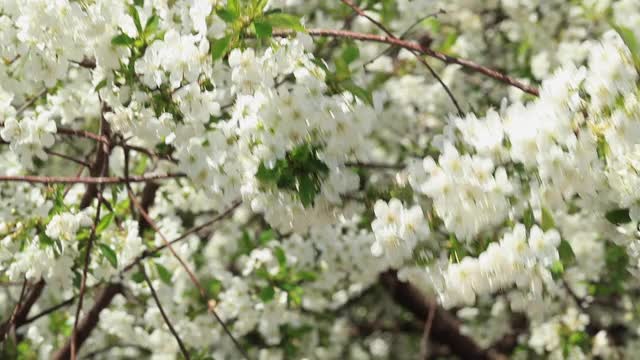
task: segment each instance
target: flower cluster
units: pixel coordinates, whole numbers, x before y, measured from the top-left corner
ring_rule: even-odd
[[[414,248],[419,240],[424,240],[429,234],[429,230],[428,225],[421,208],[416,205],[409,209],[405,209],[402,203],[397,199],[392,199],[387,203],[381,200],[377,201],[374,207],[376,218],[371,224],[376,239],[371,248],[371,253],[378,257],[384,254],[387,259],[394,265],[400,265],[403,260],[411,257]]]
[[[551,275],[548,269],[553,263],[559,259],[557,248],[560,243],[560,234],[554,230],[543,232],[536,224],[531,228],[528,235],[524,224],[517,224],[512,232],[506,233],[500,241],[489,244],[488,248],[476,259],[466,257],[458,263],[451,264],[443,275],[446,288],[441,296],[443,304],[456,304],[460,303],[473,304],[477,296],[491,293],[515,285],[520,288],[527,289],[535,295],[541,296],[544,282],[548,280]]]

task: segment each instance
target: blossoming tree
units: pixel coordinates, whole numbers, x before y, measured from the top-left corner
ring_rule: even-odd
[[[152,358],[157,359],[603,359],[635,358],[640,350],[640,230],[640,2],[633,0],[81,0],[1,0],[0,15],[0,359]]]

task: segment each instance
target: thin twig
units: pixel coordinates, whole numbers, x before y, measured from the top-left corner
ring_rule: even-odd
[[[197,288],[202,299],[206,302],[208,310],[213,314],[216,319],[221,325],[226,333],[231,339],[236,347],[246,360],[249,360],[248,355],[238,341],[233,335],[222,319],[219,316],[213,307],[206,295],[206,291],[192,271],[186,263],[177,253],[170,242],[149,215],[142,207],[133,192],[129,183],[125,182],[130,200],[143,218],[149,225],[161,238],[165,245],[187,273],[191,281]],[[126,158],[125,160],[125,171],[127,171]]]
[[[88,162],[73,157],[65,154],[59,153],[49,149],[45,149],[44,151],[48,154],[54,156],[55,156],[71,161],[89,168],[91,166]]]
[[[423,21],[431,17],[436,17],[441,14],[445,14],[446,13],[443,9],[439,9],[439,10],[433,13],[428,14],[422,17],[417,20],[406,29],[398,38],[404,40],[409,33],[419,24]],[[391,45],[374,57],[362,65],[366,68],[366,67],[382,56],[389,53],[393,49],[397,47],[395,45]]]
[[[32,322],[42,317],[50,314],[56,311],[61,308],[71,305],[75,301],[76,297],[75,296],[62,302],[58,304],[46,309],[35,315],[31,317],[26,319],[21,325],[24,325]]]
[[[44,89],[43,89],[36,95],[31,98],[19,107],[16,111],[16,116],[19,115],[36,102],[39,98],[45,94],[49,90],[46,88]]]
[[[155,248],[150,250],[142,255],[141,256],[147,257],[152,256],[158,252],[184,239],[190,235],[198,232],[208,227],[222,219],[226,217],[238,207],[242,203],[239,201],[232,204],[232,206],[212,219],[200,225],[194,227],[185,232],[181,235],[167,243],[160,245]]]
[[[396,38],[394,34],[389,30],[381,23],[367,14],[359,7],[350,0],[341,0],[341,2],[350,7],[354,12],[370,21],[372,23],[381,30],[386,33],[389,37]]]
[[[151,281],[146,273],[142,264],[138,264],[139,269],[143,276],[145,281],[149,288],[152,296],[164,320],[170,331],[178,343],[182,353],[186,360],[190,359],[189,353],[179,335],[173,326],[171,322],[165,312],[154,288]]]
[[[430,336],[431,328],[432,330],[433,320],[435,316],[435,312],[437,305],[434,299],[430,297],[429,302],[429,307],[427,319],[426,319],[422,338],[421,345],[421,354],[420,359],[424,360],[428,359],[428,352],[429,348],[428,347]]]
[[[454,105],[460,117],[464,117],[465,115],[460,106],[457,100],[448,86],[428,63],[425,59],[422,58],[420,54],[416,52],[412,52],[421,63],[426,66],[428,70],[431,74],[438,82],[443,88]]]
[[[517,88],[525,92],[535,96],[539,96],[539,90],[535,87],[523,83],[509,76],[498,71],[465,59],[454,57],[423,46],[416,42],[404,40],[388,36],[363,33],[345,30],[321,29],[308,29],[307,33],[312,36],[323,37],[335,37],[346,38],[359,41],[365,41],[382,43],[399,46],[408,50],[412,50],[417,51],[427,56],[435,58],[447,64],[457,64],[471,71],[480,73],[496,80]],[[287,37],[295,35],[295,31],[285,30],[274,30],[272,35],[278,37]]]
[[[464,117],[464,113],[461,108],[457,100],[449,88],[440,77],[433,69],[426,60],[421,57],[418,51],[413,50],[411,52],[416,58],[420,62],[425,65],[431,74],[439,83],[442,86],[456,108],[458,112],[459,116]],[[345,4],[351,8],[354,12],[361,16],[366,18],[386,34],[390,37],[397,40],[401,40],[394,35],[386,26],[368,15],[359,7],[350,0],[340,0]]]

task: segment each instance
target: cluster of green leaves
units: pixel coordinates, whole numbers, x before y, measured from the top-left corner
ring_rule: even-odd
[[[270,229],[267,229],[260,232],[253,237],[249,233],[247,230],[243,231],[242,237],[239,239],[237,252],[233,255],[233,260],[237,259],[240,255],[249,255],[255,248],[266,246],[270,242],[276,239],[276,234],[274,230]]]
[[[232,48],[237,47],[247,32],[259,39],[266,39],[271,37],[274,28],[284,29],[288,29],[296,31],[305,31],[301,23],[299,17],[291,14],[284,13],[277,9],[271,10],[265,12],[264,10],[268,2],[267,0],[228,0],[225,6],[220,6],[215,10],[218,17],[227,23],[227,31],[225,36],[212,42],[211,47],[211,54],[214,61],[223,58]]]
[[[312,271],[298,270],[288,266],[285,251],[280,247],[274,247],[273,251],[279,265],[279,270],[277,274],[273,275],[263,266],[259,268],[255,271],[256,275],[267,282],[267,285],[262,288],[258,295],[263,302],[267,303],[273,300],[276,292],[276,288],[286,292],[288,296],[287,300],[289,305],[300,306],[302,302],[303,289],[302,285],[306,282],[314,281],[317,277],[316,273]]]
[[[352,40],[344,42],[338,55],[334,59],[335,71],[331,71],[323,61],[317,61],[316,63],[323,68],[326,74],[326,82],[330,90],[334,93],[339,93],[345,91],[349,91],[367,104],[372,104],[372,96],[371,89],[364,88],[356,84],[352,78],[353,75],[351,66],[360,56],[359,48]]]
[[[560,330],[560,334],[562,346],[563,354],[564,358],[568,358],[569,354],[571,353],[571,349],[578,347],[585,351],[589,351],[591,344],[591,338],[586,332],[582,331],[573,331],[563,326]]]
[[[305,324],[298,326],[294,326],[289,324],[285,324],[280,326],[280,332],[282,336],[281,344],[284,344],[283,348],[285,356],[285,359],[296,359],[300,353],[300,348],[302,345],[302,340],[308,333],[312,331],[313,327],[307,324]]]
[[[136,4],[128,6],[128,12],[134,22],[138,35],[134,38],[123,32],[115,36],[111,40],[112,46],[122,46],[131,49],[131,57],[127,64],[121,64],[120,69],[115,72],[117,81],[123,84],[130,85],[136,81],[135,66],[136,60],[143,56],[147,46],[156,40],[164,38],[164,32],[159,31],[159,24],[160,18],[154,13],[147,20],[144,26],[142,25]],[[106,85],[106,81],[97,84],[96,91]]]
[[[606,296],[623,294],[625,289],[625,284],[631,275],[628,270],[629,262],[629,255],[624,247],[607,241],[605,249],[605,257],[606,271],[604,271],[601,279],[596,283],[590,284],[588,289],[590,294],[596,296]]]
[[[275,186],[279,189],[293,191],[305,207],[313,206],[316,195],[320,193],[323,180],[327,177],[329,170],[327,166],[318,156],[318,147],[308,143],[304,143],[287,152],[284,158],[278,159],[273,167],[269,168],[263,163],[260,164],[255,176],[264,186]]]
[[[277,289],[287,292],[289,303],[298,306],[301,304],[303,290],[301,286],[305,281],[312,281],[316,279],[316,274],[311,271],[293,269],[288,265],[285,252],[281,247],[275,246],[272,251],[278,261],[279,267],[278,273],[274,275],[270,274],[264,266],[256,270],[256,275],[260,278],[266,281],[266,286],[260,289],[258,295],[263,302],[270,302],[274,297]],[[238,243],[238,250],[232,258],[235,260],[242,255],[248,255],[255,249],[262,247],[270,247],[269,243],[276,243],[276,232],[270,228],[257,233],[255,236],[251,236],[248,231],[243,231],[243,234]],[[214,287],[213,292],[219,293],[220,289],[220,283],[213,282],[211,285]]]

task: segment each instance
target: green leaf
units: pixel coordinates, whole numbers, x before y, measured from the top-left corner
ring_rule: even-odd
[[[314,281],[317,279],[317,275],[315,272],[311,271],[300,271],[295,274],[295,279],[300,282],[307,281]]]
[[[335,75],[335,79],[339,82],[343,82],[349,80],[351,77],[351,71],[349,67],[347,62],[341,57],[336,59],[335,59],[334,63],[336,68]]]
[[[317,191],[316,186],[312,178],[306,174],[306,176],[302,176],[299,180],[299,186],[298,193],[301,201],[304,207],[308,207],[313,205],[314,201]]]
[[[372,105],[373,103],[372,94],[367,90],[357,85],[351,81],[347,81],[342,83],[341,84],[342,88],[350,92],[354,95],[359,98],[367,104]]]
[[[290,301],[294,304],[298,306],[301,305],[302,301],[303,289],[297,286],[288,291],[288,297]]]
[[[141,272],[137,272],[133,274],[132,274],[131,278],[134,282],[139,284],[140,283],[144,282],[145,278],[143,273]]]
[[[275,167],[272,169],[267,168],[264,164],[265,163],[261,163],[256,173],[256,178],[260,181],[264,183],[273,183],[277,181],[279,177],[278,171]]]
[[[255,21],[253,24],[256,34],[257,38],[268,38],[272,36],[272,26],[268,23],[267,22]]]
[[[581,331],[576,331],[572,333],[571,334],[568,339],[569,343],[576,346],[584,345],[588,342],[588,338],[586,333]]]
[[[127,46],[132,45],[135,41],[136,40],[130,37],[126,34],[122,33],[122,34],[117,35],[111,39],[111,44],[115,46]]]
[[[550,271],[554,279],[560,279],[560,278],[564,272],[564,266],[562,262],[563,261],[558,260],[553,263],[550,268]]]
[[[135,5],[140,7],[144,7],[144,0],[135,0],[133,1]]]
[[[305,30],[300,21],[299,17],[291,14],[281,13],[273,13],[264,17],[263,20],[274,28],[289,29],[296,31],[301,31],[301,32]]]
[[[47,233],[42,232],[38,237],[40,245],[46,247],[55,245],[54,244],[54,240],[47,235],[45,234]]]
[[[101,244],[98,244],[99,249],[102,254],[109,262],[114,268],[117,268],[118,264],[117,255],[115,251],[112,248],[105,244],[99,243]]]
[[[274,254],[276,257],[278,261],[279,265],[281,269],[285,268],[287,264],[286,255],[284,251],[281,247],[278,247],[274,248]]]
[[[558,250],[559,256],[564,268],[571,264],[575,261],[575,255],[569,242],[563,239],[560,243],[558,247]]]
[[[95,92],[98,92],[107,85],[107,79],[103,79],[98,83],[94,89]]]
[[[148,37],[157,31],[159,24],[159,20],[160,20],[159,16],[153,14],[147,21],[145,25],[144,34],[145,37]]]
[[[114,213],[108,213],[108,214],[102,217],[99,223],[96,228],[96,232],[97,234],[101,234],[104,230],[106,230],[113,220],[115,215]]]
[[[359,48],[355,45],[351,44],[353,45],[348,45],[343,51],[341,55],[341,58],[348,64],[352,63],[354,61],[359,58],[360,54],[359,52]]]
[[[224,21],[227,23],[231,23],[235,21],[237,17],[237,16],[230,12],[226,9],[222,8],[216,10],[216,14]]]
[[[270,1],[266,0],[254,0],[254,5],[253,10],[255,15],[261,14],[268,3]]]
[[[260,293],[258,295],[263,302],[267,303],[274,299],[275,295],[275,290],[272,286],[268,286],[266,287],[261,289]]]
[[[170,285],[172,281],[172,275],[170,271],[167,268],[160,264],[156,262],[157,263],[154,263],[159,275],[160,279],[166,284]]]
[[[618,33],[626,45],[629,49],[631,53],[634,64],[637,69],[640,69],[640,44],[638,40],[635,36],[632,30],[623,26],[613,25],[613,27]]]
[[[275,238],[275,231],[271,229],[269,229],[260,233],[258,237],[258,242],[260,245],[264,245]]]
[[[530,205],[529,205],[527,209],[525,211],[523,215],[523,222],[528,232],[531,229],[535,221],[534,217],[533,210]]]
[[[207,282],[206,287],[208,295],[211,298],[216,298],[221,291],[222,289],[222,284],[220,280],[216,279],[212,279]]]
[[[75,270],[72,270],[73,273],[73,277],[72,282],[75,288],[80,288],[81,286],[82,279],[82,275],[79,271]]]
[[[227,0],[227,8],[226,6],[227,11],[228,11],[236,17],[238,17],[240,14],[240,0]]]
[[[138,32],[138,34],[142,34],[143,32],[143,28],[140,19],[139,14],[135,5],[128,7],[128,11],[130,15],[133,19],[135,26]]]
[[[458,39],[458,33],[454,32],[453,33],[449,33],[443,42],[440,47],[440,51],[442,52],[446,52],[450,50]]]
[[[619,225],[624,224],[631,222],[630,214],[629,213],[629,209],[616,209],[610,211],[605,214],[605,218],[611,223],[615,225]]]
[[[225,37],[218,39],[214,40],[211,46],[211,50],[212,60],[215,61],[223,57],[226,53],[230,43],[231,37],[229,36],[225,36]]]
[[[542,211],[541,227],[543,231],[547,231],[555,227],[555,223],[552,215],[550,211],[543,207],[541,211]]]

